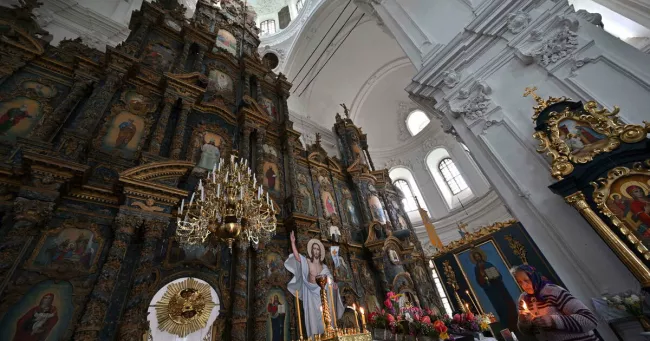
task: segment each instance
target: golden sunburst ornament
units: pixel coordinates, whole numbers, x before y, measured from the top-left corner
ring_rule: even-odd
[[[155,306],[159,329],[168,333],[184,337],[206,326],[212,310],[216,305],[212,300],[210,287],[208,284],[200,282],[191,277],[184,281],[170,284],[167,289],[161,300],[154,305]]]

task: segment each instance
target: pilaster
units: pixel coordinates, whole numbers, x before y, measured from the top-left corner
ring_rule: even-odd
[[[193,104],[183,101],[181,112],[179,118],[176,124],[175,133],[172,142],[171,146],[170,159],[179,159],[183,145],[186,125],[189,114]]]
[[[160,154],[161,143],[162,144],[168,123],[171,112],[176,101],[176,97],[171,94],[166,93],[164,97],[164,105],[157,123],[150,144],[149,149],[149,153],[156,155]]]
[[[117,280],[128,248],[132,241],[137,230],[143,222],[142,217],[122,213],[116,217],[114,224],[114,238],[109,250],[107,259],[103,266],[99,277],[92,292],[89,300],[85,307],[82,319],[74,333],[74,341],[95,341],[99,339],[99,335],[105,323],[105,318],[111,299],[112,294],[117,284]]]

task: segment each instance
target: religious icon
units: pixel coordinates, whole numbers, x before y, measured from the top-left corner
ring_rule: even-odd
[[[332,241],[339,242],[341,237],[341,233],[339,227],[334,225],[333,225],[329,227],[329,234]]]
[[[350,199],[346,199],[346,205],[349,221],[352,225],[358,226],[359,222],[355,207]]]
[[[143,95],[136,92],[136,91],[131,90],[124,92],[123,96],[123,100],[126,104],[128,109],[131,113],[138,114],[143,114],[153,109],[152,101],[148,98]]]
[[[272,252],[267,255],[266,260],[267,266],[267,270],[266,272],[267,278],[271,279],[273,277],[280,275],[280,276],[284,274],[284,268],[281,256],[274,252]]]
[[[39,248],[36,252],[31,265],[38,267],[42,267],[53,270],[65,268],[75,268],[80,267],[86,270],[90,270],[101,246],[99,242],[91,230],[68,227],[58,230],[47,232],[43,238]]]
[[[607,145],[609,139],[604,135],[597,132],[586,123],[585,123],[570,119],[564,119],[558,125],[560,137],[567,145],[573,155],[578,156],[586,155],[595,149],[601,148]]]
[[[271,192],[276,194],[280,192],[280,183],[278,166],[274,163],[270,162],[264,162],[263,169],[263,175],[264,173],[263,181],[263,185]]]
[[[398,254],[397,251],[391,248],[391,249],[388,250],[389,260],[394,264],[398,264],[400,263],[400,259]]]
[[[459,263],[479,301],[485,311],[495,312],[503,326],[515,328],[517,323],[517,308],[515,304],[517,301],[521,292],[519,287],[510,274],[508,267],[496,248],[494,242],[486,242],[476,247],[462,252],[457,255]]]
[[[151,67],[155,70],[161,72],[165,72],[169,70],[172,64],[175,59],[175,54],[173,50],[169,47],[159,43],[148,45],[145,51],[144,55],[142,59],[142,64],[147,65]]]
[[[52,98],[57,95],[58,92],[56,88],[57,87],[45,85],[35,81],[26,81],[21,84],[21,87],[24,89],[33,91],[38,97],[47,98]]]
[[[56,282],[49,280],[35,285],[15,304],[7,311],[0,323],[0,328],[4,340],[19,341],[37,341],[62,339],[72,316],[72,287],[70,283],[65,281]]]
[[[291,272],[294,276],[288,284],[287,289],[293,294],[299,293],[300,298],[303,302],[304,312],[304,323],[308,337],[318,334],[322,334],[325,330],[322,320],[321,306],[321,288],[316,282],[316,277],[326,276],[331,279],[332,275],[328,267],[324,262],[326,251],[321,241],[317,239],[310,239],[307,245],[308,258],[299,254],[296,245],[296,240],[294,232],[291,232],[290,237],[292,251],[285,263],[285,268]],[[337,318],[341,318],[344,308],[338,290],[337,284],[332,282],[332,289],[335,302],[330,304],[330,308],[334,308],[337,314]],[[328,286],[324,290],[329,291]],[[307,266],[300,265],[305,263]]]
[[[114,117],[110,123],[103,141],[103,150],[110,151],[114,149],[120,149],[126,151],[136,151],[144,133],[144,122],[143,118],[126,111],[123,111]]]
[[[633,174],[619,179],[610,185],[610,193],[607,198],[606,204],[612,213],[628,226],[635,236],[641,240],[644,245],[650,247],[650,176],[637,174]]]
[[[201,147],[201,156],[199,161],[197,167],[209,170],[213,170],[214,166],[218,164],[220,157],[220,153],[219,146],[214,138],[210,138],[210,140],[204,143]],[[204,138],[209,136],[206,134]]]
[[[261,106],[265,109],[268,115],[275,120],[277,120],[278,116],[276,108],[272,100],[267,98],[261,98],[260,102]]]
[[[233,82],[230,76],[223,72],[219,70],[214,69],[209,71],[208,80],[207,91],[214,92],[234,92],[234,87]]]
[[[215,48],[213,48],[213,53],[217,53],[218,51],[217,47],[223,48],[231,54],[236,56],[237,52],[237,47],[238,43],[236,39],[229,31],[223,29],[219,29],[216,40]]]
[[[349,268],[345,260],[340,254],[340,246],[330,246],[330,252],[333,262],[333,263],[338,275],[337,280],[341,281],[342,280],[347,280],[351,279],[351,273]]]
[[[368,202],[373,219],[377,220],[379,223],[384,224],[386,223],[386,218],[384,214],[383,206],[381,202],[377,196],[373,195],[372,195],[368,198]]]
[[[314,215],[314,207],[313,202],[312,195],[309,190],[305,185],[301,184],[299,188],[299,192],[301,200],[303,213],[309,214],[310,215]]]
[[[31,129],[40,119],[42,115],[42,111],[41,104],[35,100],[23,97],[19,97],[5,102],[0,102],[0,136],[4,139],[14,139],[17,137],[27,135]]]
[[[284,300],[284,296],[282,296],[283,300],[280,300],[280,293],[275,292],[270,295],[269,301],[267,305],[267,311],[269,315],[271,328],[271,341],[285,341],[285,325],[286,309]]]

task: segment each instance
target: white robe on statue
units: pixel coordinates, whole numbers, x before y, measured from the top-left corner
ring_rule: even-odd
[[[305,257],[301,255],[301,263],[297,262],[293,254],[291,254],[285,262],[285,268],[293,274],[294,276],[287,286],[288,289],[294,296],[297,289],[299,293],[299,299],[302,300],[304,314],[302,317],[302,322],[306,328],[306,333],[308,337],[318,334],[322,334],[324,330],[321,311],[320,286],[317,284],[308,282],[309,274],[309,266]],[[336,302],[337,320],[343,317],[344,307],[337,289],[333,290],[333,295]],[[327,266],[323,263],[323,268],[320,275],[326,275],[331,279],[331,274]],[[329,301],[329,289],[326,285],[325,289]],[[332,309],[332,304],[330,303],[330,312]],[[331,311],[330,316],[333,316]],[[300,271],[298,270],[300,265]]]

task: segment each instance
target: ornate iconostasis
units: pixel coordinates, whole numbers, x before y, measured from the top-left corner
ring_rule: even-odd
[[[493,313],[498,324],[491,329],[496,332],[506,328],[517,332],[517,302],[522,291],[509,271],[513,266],[524,264],[533,266],[553,283],[563,286],[563,284],[525,230],[521,223],[514,221],[493,224],[464,235],[463,238],[448,245],[433,258],[434,264],[454,311],[462,311],[469,308],[472,312]]]
[[[328,156],[318,140],[303,148],[288,116],[287,100],[291,84],[264,65],[257,53],[259,40],[251,11],[242,1],[199,1],[193,19],[185,20],[185,8],[173,0],[146,2],[132,16],[128,40],[104,53],[85,46],[80,39],[62,41],[57,48],[43,40],[47,35],[30,16],[39,3],[27,0],[16,7],[0,10],[0,220],[0,327],[9,339],[86,340],[139,340],[162,333],[192,338],[210,329],[210,340],[288,340],[298,338],[297,315],[295,293],[287,288],[292,276],[285,264],[291,252],[289,233],[295,231],[298,253],[308,255],[308,240],[317,240],[340,297],[374,312],[386,291],[403,292],[412,305],[441,308],[423,251],[402,204],[402,194],[394,188],[386,170],[375,169],[367,151],[367,138],[348,116],[350,110],[343,105],[334,125],[343,159]],[[211,238],[189,249],[177,238],[178,212],[215,164],[233,157],[245,161],[273,204],[278,222],[275,236],[268,242],[229,249],[227,244]],[[173,310],[168,319],[156,308]],[[184,324],[194,326],[190,329],[173,327]]]

